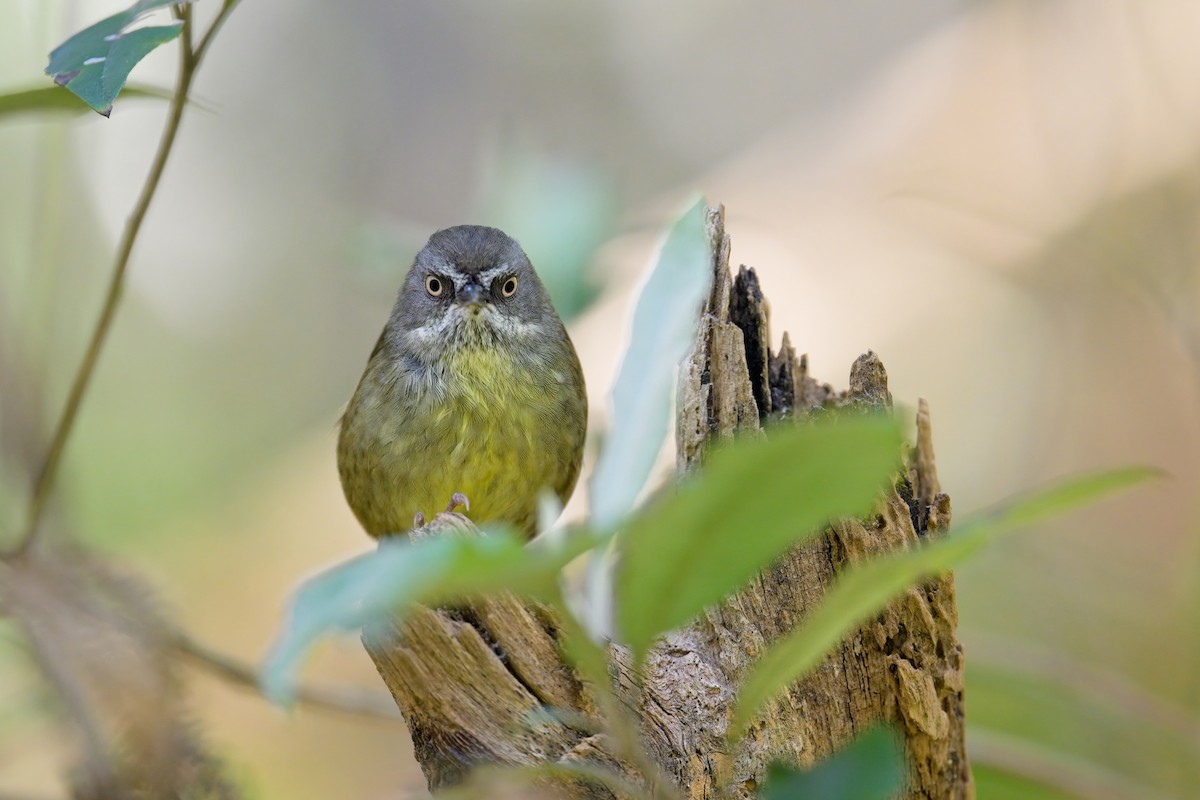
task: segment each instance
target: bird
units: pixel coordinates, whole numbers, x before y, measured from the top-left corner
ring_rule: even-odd
[[[505,523],[528,538],[536,534],[541,494],[550,490],[565,505],[577,481],[582,461],[588,410],[584,377],[575,348],[529,258],[516,240],[495,227],[461,225],[436,231],[417,254],[402,283],[395,304],[340,421],[337,449],[339,475],[348,505],[368,534],[377,538],[402,535],[423,524],[428,513],[462,507],[474,524]]]

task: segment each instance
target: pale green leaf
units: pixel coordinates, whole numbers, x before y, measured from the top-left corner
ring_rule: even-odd
[[[705,229],[705,204],[700,199],[684,213],[671,229],[656,264],[638,298],[629,345],[613,390],[612,424],[592,476],[589,495],[593,525],[607,531],[629,513],[643,487],[669,429],[675,371],[695,337],[701,303],[709,288],[711,266]]]
[[[617,619],[619,635],[640,658],[659,635],[678,626],[734,591],[792,546],[818,533],[832,519],[866,512],[900,464],[901,426],[895,420],[879,416],[854,415],[800,426],[775,428],[766,438],[738,443],[713,453],[702,470],[679,489],[633,520],[618,538]]]
[[[493,530],[482,535],[446,535],[416,541],[404,536],[382,541],[377,550],[333,567],[306,581],[296,592],[285,620],[259,675],[266,694],[277,702],[291,702],[293,682],[304,657],[321,638],[333,632],[356,629],[383,615],[399,615],[412,603],[434,603],[454,598],[507,590],[537,595],[555,592],[558,573],[566,563],[593,543],[589,535],[581,532],[560,543],[527,543],[514,532]]]
[[[740,688],[730,734],[739,735],[753,716],[773,695],[811,670],[850,631],[879,612],[894,597],[920,580],[947,570],[985,546],[996,537],[1144,481],[1157,472],[1143,467],[1106,472],[1070,480],[985,514],[920,547],[871,561],[847,571],[832,586],[821,604],[802,626],[776,643],[758,663]]]

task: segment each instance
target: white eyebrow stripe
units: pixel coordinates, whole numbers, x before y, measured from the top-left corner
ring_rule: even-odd
[[[511,265],[506,262],[501,262],[495,266],[480,272],[480,282],[485,284],[489,283],[494,279],[501,274],[505,274],[511,271]]]
[[[435,254],[429,254],[420,259],[414,264],[414,268],[418,268],[423,267],[430,270],[441,273],[446,273],[453,270],[453,265],[451,261],[445,258]]]

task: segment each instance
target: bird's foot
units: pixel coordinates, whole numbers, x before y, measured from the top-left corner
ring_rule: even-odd
[[[470,502],[466,495],[460,492],[455,492],[451,497],[450,501],[442,513],[448,514],[453,513],[460,507],[467,511],[470,511]],[[414,530],[424,526],[428,522],[425,516],[422,512],[418,512],[414,515],[412,527]]]
[[[452,495],[444,513],[453,513],[461,505],[465,511],[470,511],[470,503],[468,497],[464,494],[460,492],[456,492]]]

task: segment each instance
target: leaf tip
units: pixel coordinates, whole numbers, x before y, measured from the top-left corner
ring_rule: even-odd
[[[263,695],[271,704],[286,710],[290,709],[295,702],[294,675],[292,666],[284,659],[280,658],[278,654],[273,654],[268,656],[258,674],[258,685]]]

